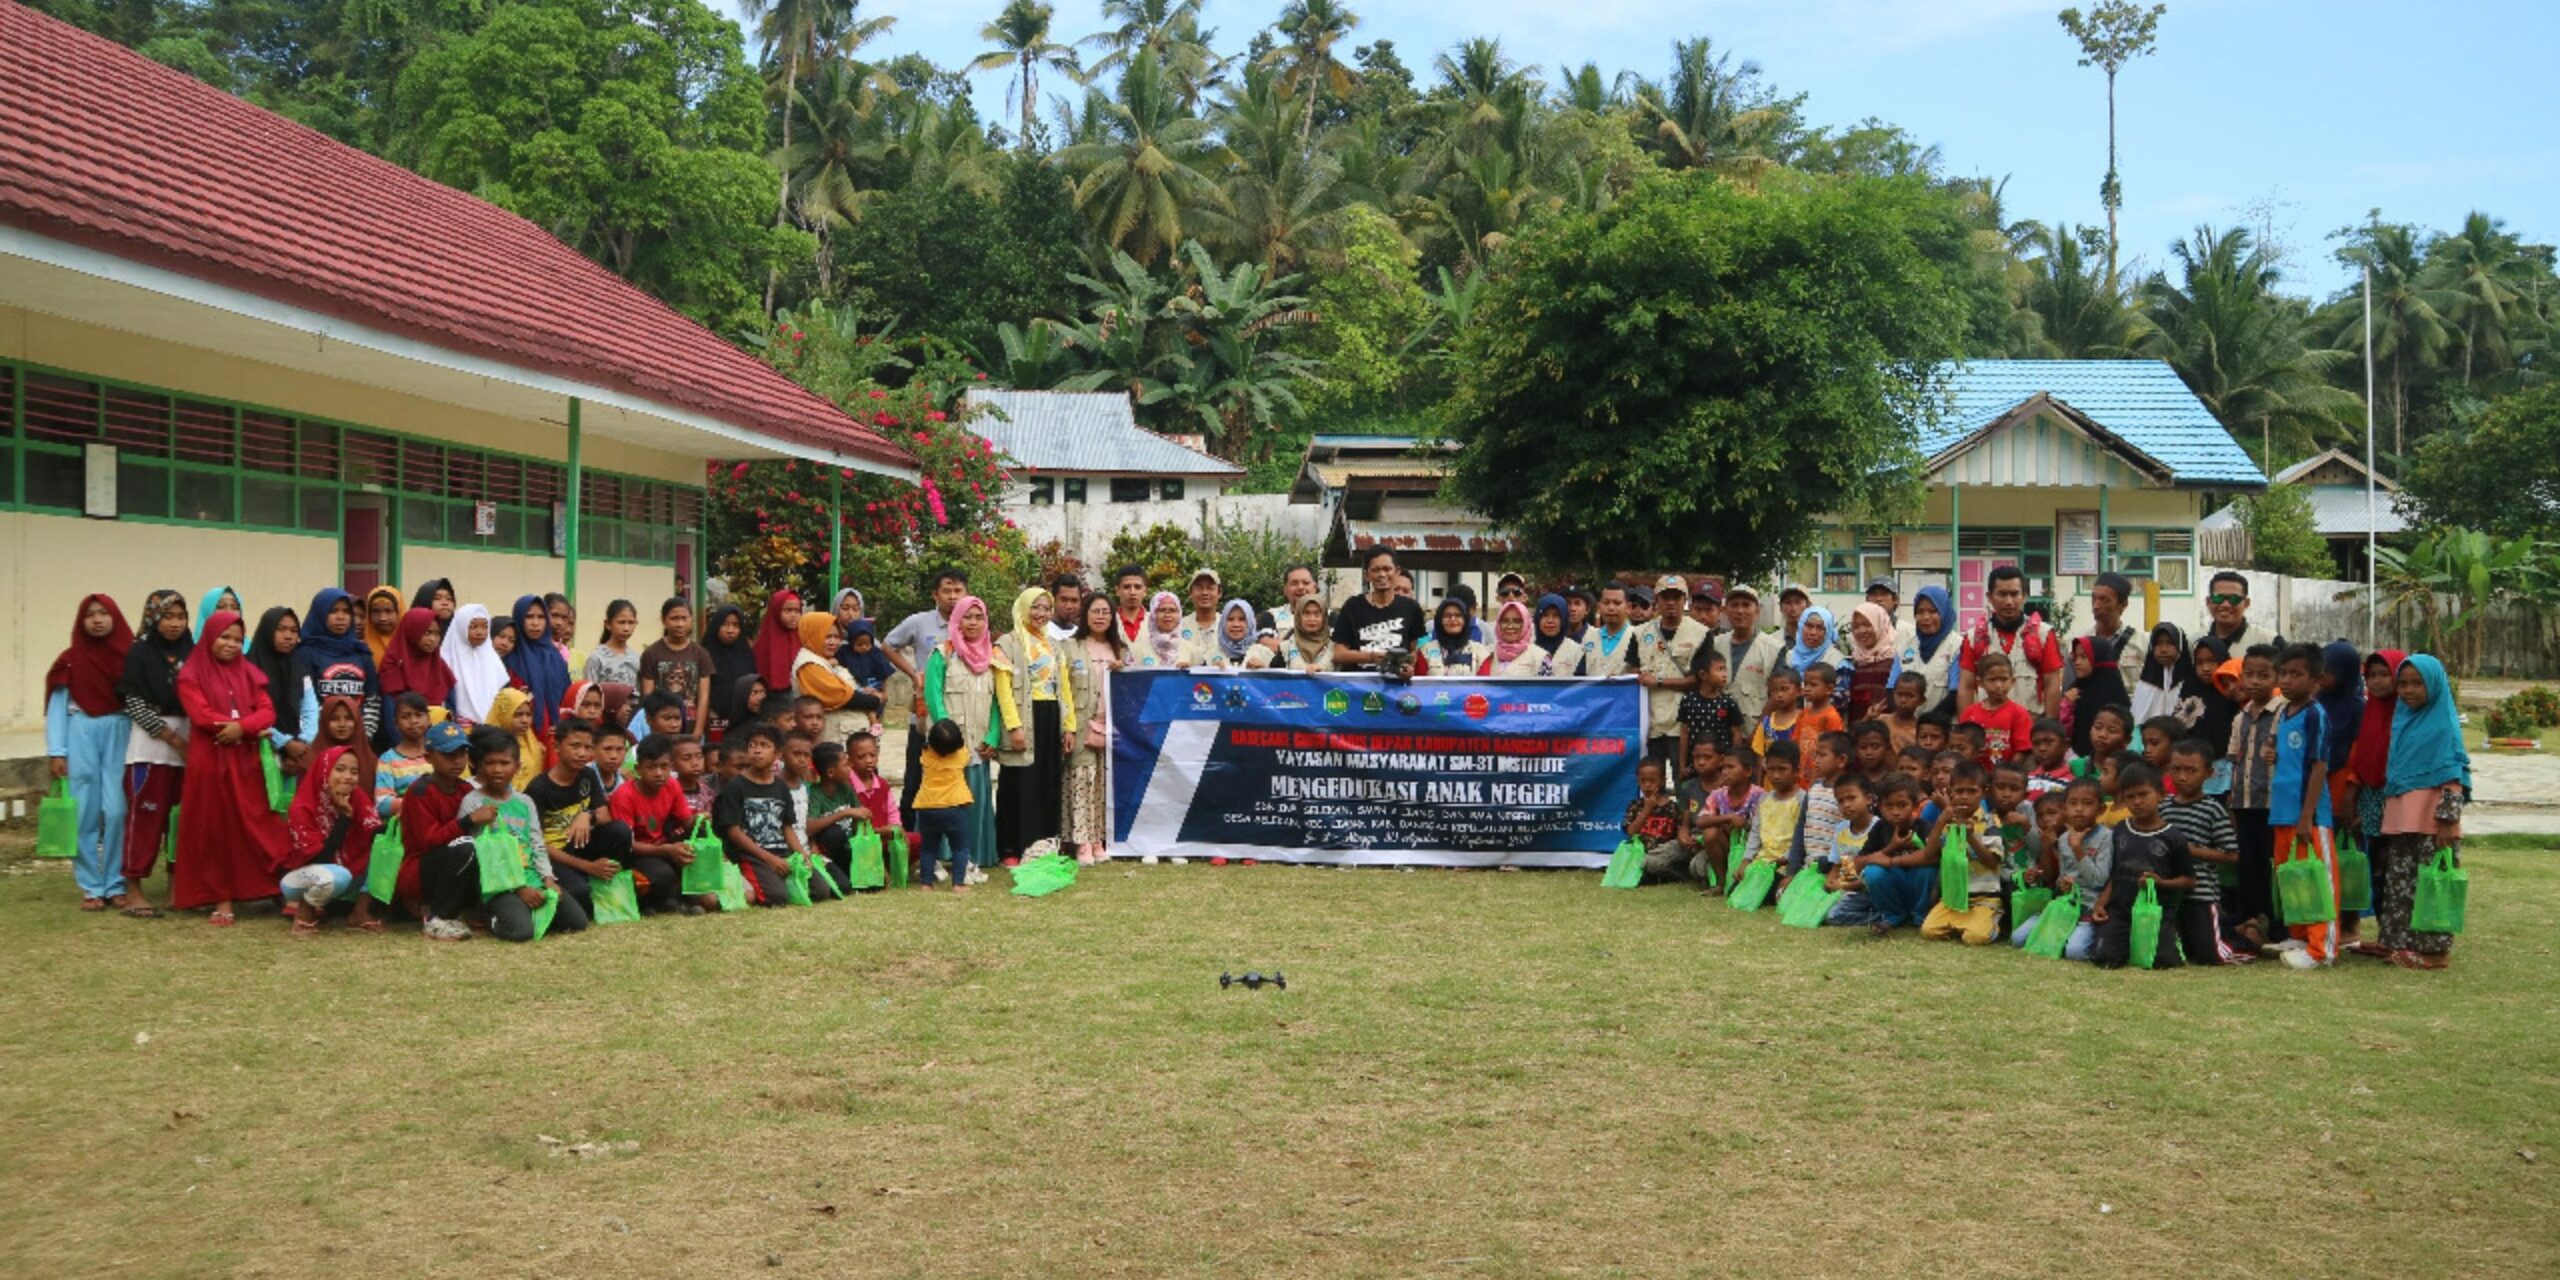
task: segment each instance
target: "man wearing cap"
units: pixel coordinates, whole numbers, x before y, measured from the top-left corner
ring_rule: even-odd
[[[2130,580],[2120,573],[2108,572],[2097,576],[2088,597],[2092,623],[2089,635],[2097,639],[2112,639],[2117,645],[2117,663],[2123,676],[2124,687],[2129,691],[2137,687],[2148,647],[2144,636],[2123,619],[2133,587]],[[2066,664],[2062,674],[2068,689],[2077,679]]]
[[[1178,633],[1183,643],[1194,653],[1215,652],[1223,583],[1215,570],[1204,566],[1195,572],[1187,590],[1193,611],[1181,623]]]
[[[1883,609],[1895,625],[1894,649],[1899,653],[1916,650],[1916,631],[1911,621],[1899,613],[1899,584],[1889,577],[1879,577],[1870,582],[1865,593],[1866,601]]]
[[[1694,588],[1689,594],[1689,616],[1711,636],[1720,628],[1722,599],[1721,594],[1713,582],[1703,578],[1698,580]]]
[[[1678,709],[1681,695],[1697,684],[1690,670],[1697,650],[1710,639],[1708,630],[1685,614],[1686,583],[1681,577],[1665,575],[1655,584],[1655,620],[1637,630],[1634,667],[1640,684],[1648,690],[1649,729],[1648,756],[1664,763],[1676,777],[1679,734]]]
[[[1758,720],[1766,708],[1766,686],[1769,673],[1783,661],[1792,643],[1758,627],[1760,604],[1755,591],[1745,584],[1735,584],[1725,592],[1723,612],[1727,630],[1717,636],[1715,644],[1727,661],[1729,691],[1747,724]]]

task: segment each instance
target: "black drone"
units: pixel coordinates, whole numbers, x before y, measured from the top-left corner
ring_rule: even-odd
[[[1223,972],[1218,979],[1221,990],[1240,984],[1250,990],[1258,991],[1266,984],[1285,990],[1287,985],[1284,975],[1277,971],[1267,975],[1257,971],[1248,971],[1240,976]]]

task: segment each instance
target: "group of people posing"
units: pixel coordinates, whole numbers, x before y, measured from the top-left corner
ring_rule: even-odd
[[[2100,574],[2089,593],[2091,630],[2069,639],[2026,610],[2023,573],[1993,569],[1982,616],[1964,627],[1943,587],[1922,586],[1905,614],[1896,583],[1877,581],[1843,624],[1798,586],[1778,592],[1778,627],[1763,628],[1757,590],[1677,577],[1539,592],[1504,574],[1489,624],[1462,586],[1425,614],[1391,551],[1366,556],[1363,593],[1329,607],[1312,566],[1291,567],[1267,613],[1200,569],[1180,598],[1126,566],[1100,591],[1071,575],[1019,590],[1002,622],[956,569],[931,576],[932,604],[879,635],[858,590],[839,591],[822,612],[780,591],[757,614],[664,601],[656,641],[636,648],[637,608],[612,601],[592,649],[580,650],[570,601],[528,594],[499,616],[436,579],[412,595],[320,589],[305,612],[271,606],[251,624],[235,591],[151,594],[133,631],[115,600],[88,596],[48,680],[48,752],[78,805],[77,878],[84,910],[158,914],[141,889],[163,856],[174,857],[169,903],[229,925],[240,902],[279,898],[306,933],[343,902],[354,927],[378,931],[377,903],[405,908],[435,939],[573,929],[592,916],[594,888],[630,873],[644,912],[715,910],[721,895],[689,891],[687,871],[708,848],[737,867],[748,901],[776,904],[847,885],[855,850],[880,842],[919,883],[963,890],[990,866],[1057,850],[1086,863],[1109,857],[1107,682],[1124,668],[1388,672],[1400,677],[1632,678],[1646,690],[1651,738],[1627,833],[1644,844],[1648,879],[1692,879],[1721,892],[1749,860],[1820,874],[1840,898],[1828,921],[1988,942],[2031,924],[2006,918],[2016,890],[2080,889],[2072,956],[2121,963],[2126,900],[2145,885],[2175,908],[2171,960],[2224,963],[2269,954],[2308,968],[2360,949],[2417,969],[2443,966],[2452,937],[2410,927],[2419,870],[2456,841],[2470,777],[2445,673],[2431,656],[2296,645],[2252,630],[2245,578],[2216,575],[2204,634],[2126,624],[2131,582]],[[2336,884],[2340,835],[2370,863],[2378,939],[2361,939],[2361,909],[2319,921],[2283,920],[2273,891],[2279,864],[2314,858]],[[880,758],[880,722],[896,675],[912,686],[904,769],[893,784]],[[474,852],[497,823],[523,848],[523,884],[484,883]],[[1962,898],[1932,870],[1952,830],[1978,855]],[[394,824],[403,854],[396,876],[367,873]]]

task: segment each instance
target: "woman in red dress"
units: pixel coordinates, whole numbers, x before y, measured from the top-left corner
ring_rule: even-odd
[[[259,736],[275,724],[264,673],[242,658],[246,630],[238,612],[223,609],[207,620],[202,639],[178,675],[178,693],[191,727],[186,775],[179,812],[178,855],[173,875],[173,904],[182,910],[210,906],[213,926],[231,926],[237,900],[271,898],[278,894],[274,868],[286,861],[287,843],[283,822],[269,805],[258,753]]]

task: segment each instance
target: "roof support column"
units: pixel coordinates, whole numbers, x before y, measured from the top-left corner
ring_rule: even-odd
[[[1958,619],[1948,619],[1948,625],[1956,625],[1961,615],[1962,585],[1961,524],[1961,482],[1951,482],[1949,486],[1951,511],[1950,520],[1950,581],[1953,588],[1951,596],[1958,606]]]
[[[567,402],[567,450],[564,513],[564,579],[563,594],[569,597],[573,610],[577,603],[582,497],[582,402],[580,397],[572,396]]]
[[[835,601],[842,588],[841,564],[843,548],[842,468],[830,468],[830,525],[831,543],[828,565],[829,595],[829,610],[833,611]]]

